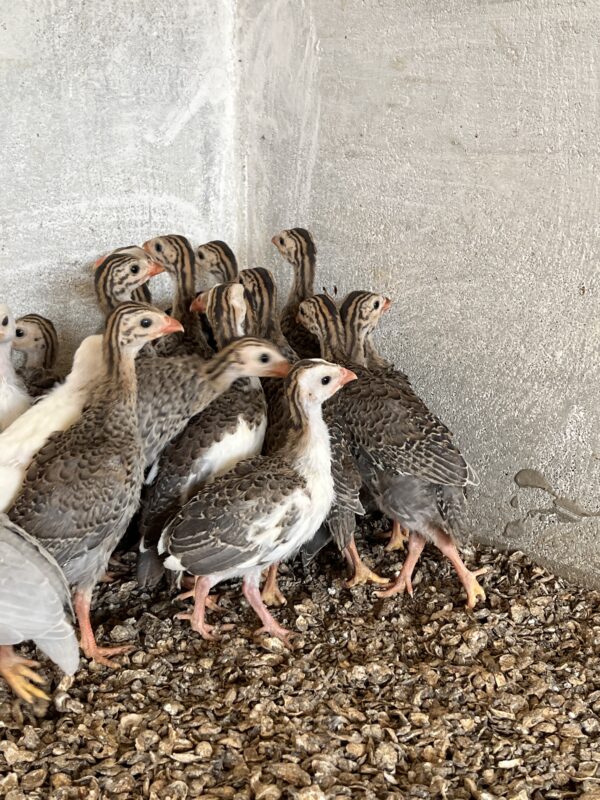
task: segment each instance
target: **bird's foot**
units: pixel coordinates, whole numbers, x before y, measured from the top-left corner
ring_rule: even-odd
[[[0,674],[6,681],[14,693],[28,703],[33,703],[35,698],[49,700],[48,695],[35,684],[43,684],[45,680],[32,669],[39,666],[38,662],[31,660],[25,659],[12,652],[8,654],[3,653],[0,665]]]
[[[477,577],[488,573],[489,569],[487,566],[474,571],[469,571],[461,578],[467,594],[467,603],[466,608],[470,610],[474,609],[480,597],[483,602],[487,598],[484,590],[477,580]]]
[[[99,580],[100,583],[107,583],[109,584],[114,582],[118,579],[114,572],[107,571]]]
[[[122,666],[116,661],[110,659],[109,656],[122,655],[130,652],[136,649],[131,645],[127,645],[115,647],[99,647],[95,641],[92,643],[80,643],[85,656],[97,663],[116,670]]]
[[[277,638],[285,644],[288,648],[292,650],[294,649],[294,645],[291,640],[295,633],[286,629],[273,620],[274,621],[268,623],[254,631],[254,635],[257,636],[264,633]]]
[[[280,607],[287,604],[287,599],[280,590],[276,582],[274,585],[265,585],[261,593],[261,597],[266,606]]]
[[[390,552],[404,549],[405,545],[408,540],[410,532],[395,521],[392,528],[391,535],[388,543],[384,548],[386,552]]]
[[[359,585],[363,585],[367,583],[372,583],[380,585],[385,585],[389,584],[389,579],[380,576],[374,572],[361,560],[356,564],[354,564],[354,574],[349,580],[345,581],[346,588],[352,588]]]
[[[220,595],[216,594],[217,595],[208,595],[205,600],[205,607],[219,613],[224,613],[225,609],[219,605]],[[174,600],[181,601],[194,597],[195,593],[193,588],[190,590],[176,596]]]
[[[205,640],[212,641],[216,641],[220,639],[220,636],[213,632],[216,630],[216,626],[208,624],[203,620],[199,620],[194,613],[182,612],[175,615],[175,619],[189,620],[191,628],[202,636]]]
[[[386,598],[398,594],[404,594],[405,590],[412,598],[413,594],[413,588],[411,578],[411,576],[401,571],[394,583],[385,590],[375,592],[376,597],[381,598]]]

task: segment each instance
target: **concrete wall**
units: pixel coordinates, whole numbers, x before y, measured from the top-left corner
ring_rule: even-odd
[[[301,0],[179,0],[139,0],[135,3],[36,0],[11,6],[0,27],[0,88],[5,107],[1,122],[0,272],[4,297],[20,312],[35,310],[53,317],[68,345],[97,326],[87,264],[105,250],[177,230],[197,241],[218,237],[231,241],[243,264],[270,266],[288,286],[288,274],[268,240],[281,227],[300,224],[313,229],[319,248],[318,286],[373,287],[396,300],[381,341],[383,352],[397,360],[432,407],[447,422],[480,475],[481,487],[471,495],[472,526],[479,538],[525,549],[577,577],[592,581],[600,571],[599,519],[580,513],[597,509],[600,486],[600,429],[597,404],[599,311],[597,267],[600,148],[598,5],[567,0],[528,2]],[[525,467],[539,470],[560,498],[542,489],[518,488],[513,477]],[[542,482],[529,473],[524,482]]]
[[[318,286],[336,284],[342,292],[363,286],[388,293],[396,301],[380,340],[382,349],[408,372],[418,390],[451,429],[481,478],[481,487],[471,494],[472,527],[478,538],[527,550],[573,576],[600,583],[599,519],[581,514],[600,508],[600,429],[598,408],[600,311],[598,276],[600,83],[600,6],[570,0],[534,3],[512,2],[311,0],[240,0],[237,24],[241,59],[238,139],[245,158],[246,205],[241,207],[243,241],[248,258],[284,272],[268,241],[280,227],[302,224],[315,232],[319,253]],[[541,483],[544,476],[559,498],[544,490],[517,487],[513,476],[526,467],[543,473],[523,475],[522,482]]]

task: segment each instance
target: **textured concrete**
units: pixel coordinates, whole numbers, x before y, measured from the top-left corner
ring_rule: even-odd
[[[579,501],[579,512],[600,508],[598,232],[600,149],[598,5],[574,2],[413,2],[342,0],[273,1],[241,0],[238,21],[242,67],[238,137],[244,157],[247,205],[241,208],[247,258],[284,271],[268,242],[273,230],[299,223],[314,230],[319,250],[318,286],[336,284],[341,292],[364,286],[388,293],[396,302],[380,339],[382,349],[406,370],[430,406],[447,422],[481,477],[481,487],[471,493],[472,527],[478,537],[503,546],[522,548],[576,578],[600,584],[600,543],[598,518],[582,516],[567,500]],[[560,496],[558,502],[548,491],[517,487],[513,478],[522,468],[537,468]]]
[[[54,318],[68,347],[98,325],[87,264],[107,249],[178,230],[199,241],[217,237],[231,241],[243,263],[269,265],[288,286],[288,274],[268,240],[281,227],[302,224],[314,230],[319,250],[318,287],[337,285],[341,293],[360,286],[381,290],[396,300],[380,345],[410,374],[416,387],[451,428],[482,479],[470,503],[473,529],[480,538],[526,551],[583,580],[600,582],[599,519],[584,515],[600,506],[600,432],[597,397],[600,320],[597,270],[600,151],[598,4],[559,0],[531,2],[300,0],[196,0],[101,2],[31,0],[11,6],[0,27],[1,148],[0,267],[4,297],[18,312],[37,311]],[[524,467],[539,470],[553,491],[517,487],[513,477]],[[520,482],[542,484],[541,476],[525,475]]]

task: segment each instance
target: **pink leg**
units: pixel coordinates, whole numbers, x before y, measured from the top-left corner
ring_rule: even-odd
[[[389,580],[380,576],[375,573],[363,562],[357,549],[353,535],[350,542],[343,552],[352,570],[352,576],[345,584],[348,589],[368,582],[384,585],[389,583]]]
[[[263,623],[263,627],[259,628],[256,633],[266,632],[282,640],[288,647],[292,648],[290,640],[291,632],[279,625],[269,612],[263,601],[258,587],[252,577],[248,577],[243,580],[242,588],[245,598]]]
[[[412,580],[412,575],[424,547],[426,540],[421,534],[411,531],[409,536],[408,545],[408,554],[400,573],[395,581],[388,589],[374,593],[379,597],[388,597],[398,593],[403,594],[406,590],[412,597],[413,593]]]
[[[473,609],[477,602],[478,598],[485,600],[486,596],[483,589],[477,580],[477,576],[482,575],[487,573],[488,569],[484,568],[472,572],[467,568],[462,560],[454,543],[449,535],[438,529],[435,536],[434,541],[439,549],[450,561],[456,570],[457,574],[467,593],[467,609]]]
[[[131,646],[124,646],[109,648],[102,648],[97,645],[91,623],[90,614],[91,592],[77,590],[74,595],[74,608],[77,618],[81,634],[80,645],[86,657],[106,666],[113,668],[121,667],[118,663],[109,659],[108,656],[121,654],[129,652],[134,648]]]
[[[278,587],[277,576],[279,563],[275,563],[270,566],[267,573],[267,577],[261,593],[262,601],[268,606],[282,606],[287,604],[287,600]]]
[[[212,583],[209,577],[196,577],[194,593],[194,608],[192,613],[184,612],[176,614],[175,619],[186,619],[190,621],[192,629],[199,633],[205,639],[210,640],[214,640],[218,638],[213,632],[214,626],[208,625],[205,621],[205,615],[207,600]],[[178,599],[181,599],[181,594]]]

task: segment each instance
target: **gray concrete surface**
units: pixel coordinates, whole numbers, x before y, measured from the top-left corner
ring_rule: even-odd
[[[288,274],[268,241],[279,228],[300,224],[313,229],[319,248],[318,286],[370,287],[389,294],[396,303],[380,339],[383,352],[397,360],[432,407],[448,423],[482,480],[470,503],[472,528],[479,539],[521,549],[576,579],[600,585],[599,518],[585,515],[600,508],[598,232],[600,149],[598,5],[562,0],[531,2],[304,0],[171,0],[139,0],[135,4],[33,0],[26,4],[5,4],[0,34],[0,87],[5,106],[1,121],[0,271],[3,297],[19,312],[34,310],[54,318],[68,350],[97,325],[88,264],[105,250],[177,230],[197,241],[218,237],[232,242],[243,264],[270,266],[288,286]],[[551,490],[516,486],[515,475],[528,467],[542,475],[525,474],[524,483],[547,483]]]

